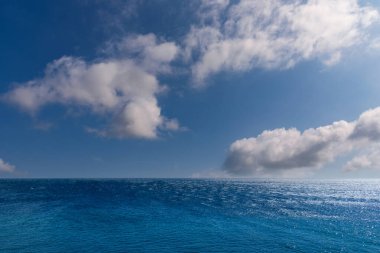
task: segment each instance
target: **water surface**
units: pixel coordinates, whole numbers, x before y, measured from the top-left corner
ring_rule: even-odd
[[[0,252],[179,252],[376,252],[380,252],[380,181],[260,181],[163,179],[83,180],[41,180],[0,180]]]

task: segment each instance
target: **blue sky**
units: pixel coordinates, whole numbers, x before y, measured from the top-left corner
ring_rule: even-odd
[[[380,144],[380,107],[378,70],[380,66],[379,5],[376,1],[337,0],[291,1],[257,1],[199,0],[191,2],[172,1],[117,0],[113,1],[0,1],[1,58],[0,93],[0,172],[2,177],[276,177],[352,178],[380,176]]]

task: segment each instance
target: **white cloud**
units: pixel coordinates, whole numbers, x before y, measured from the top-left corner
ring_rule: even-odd
[[[274,176],[281,174],[284,175],[293,175],[293,171],[307,173],[312,171],[312,169],[319,168],[334,160],[340,155],[346,154],[353,150],[357,152],[365,149],[369,146],[373,147],[376,151],[372,151],[369,155],[357,157],[346,165],[345,170],[352,170],[351,168],[361,168],[376,165],[379,160],[374,154],[380,154],[380,150],[377,145],[380,135],[380,128],[378,128],[380,116],[380,107],[364,112],[357,121],[350,122],[342,121],[334,122],[333,124],[317,128],[308,129],[302,132],[296,129],[278,129],[265,131],[257,137],[238,140],[231,144],[228,155],[224,164],[224,169],[228,172],[235,175]]]
[[[11,173],[15,171],[15,166],[11,165],[12,164],[7,163],[2,159],[0,157],[0,172],[4,172]]]
[[[367,111],[360,115],[360,116],[357,122],[353,133],[352,138],[359,139],[365,139],[371,142],[380,140],[380,107],[370,110]]]
[[[136,64],[140,66],[145,70],[151,73],[158,73],[162,72],[166,73],[170,72],[170,67],[169,63],[175,59],[178,53],[179,49],[177,45],[173,42],[164,42],[166,41],[159,42],[154,34],[149,34],[145,35],[131,35],[124,38],[120,41],[113,42],[109,42],[105,50],[106,53],[113,56],[113,58],[133,58]]]
[[[380,38],[376,38],[373,40],[372,41],[370,45],[370,48],[378,50],[379,48],[380,50]]]
[[[120,43],[117,47],[118,52],[126,54],[122,57],[116,57],[92,63],[88,63],[79,58],[69,57],[63,57],[49,64],[46,69],[44,77],[20,84],[3,96],[5,100],[22,108],[33,115],[42,107],[49,104],[59,104],[69,107],[79,107],[88,108],[92,113],[111,120],[109,127],[105,129],[90,129],[90,131],[105,136],[145,138],[156,138],[158,133],[159,129],[176,130],[175,122],[161,115],[161,109],[158,105],[156,96],[164,89],[155,76],[162,71],[168,71],[168,63],[175,58],[177,48],[175,44],[166,42],[158,43],[154,35],[149,34],[144,36],[129,37],[124,41],[127,45]],[[127,54],[138,54],[134,60],[129,59]],[[119,48],[122,45],[126,47]]]
[[[337,52],[333,54],[329,57],[329,58],[323,61],[323,65],[324,64],[327,66],[331,66],[335,65],[340,61],[342,56],[341,52]]]
[[[306,130],[302,133],[296,129],[277,129],[270,131],[265,131],[256,138],[252,138],[237,140],[231,145],[225,167],[228,171],[234,174],[256,174],[272,172],[276,172],[277,170],[313,167],[319,167],[331,161],[338,155],[350,148],[349,146],[343,145],[345,140],[349,137],[353,129],[353,125],[344,121],[340,121],[327,126]]]
[[[380,107],[375,109],[366,111],[359,117],[352,135],[351,134],[351,139],[361,142],[363,147],[365,147],[361,152],[349,161],[346,164],[343,169],[346,171],[353,171],[361,169],[380,169],[380,147],[379,143],[380,139]]]
[[[201,0],[200,3],[199,13],[200,21],[203,24],[210,24],[216,26],[220,25],[221,13],[227,8],[231,1],[227,0]]]
[[[370,148],[366,151],[356,156],[346,163],[343,169],[348,172],[353,171],[364,169],[380,169],[380,148],[379,146],[375,146]]]
[[[359,5],[358,0],[315,0],[303,1],[295,0],[287,1],[275,0],[261,1],[241,0],[234,4],[229,4],[229,1],[212,1],[208,4],[203,4],[201,8],[201,15],[212,17],[212,22],[205,22],[201,19],[200,26],[193,26],[185,41],[185,54],[188,58],[192,52],[195,63],[192,69],[195,85],[203,85],[205,79],[210,75],[223,70],[238,71],[245,71],[253,68],[280,69],[290,68],[300,61],[319,58],[327,65],[336,64],[340,59],[343,50],[361,42],[366,36],[365,31],[379,16],[378,11],[371,7]],[[215,5],[219,8],[204,8]]]

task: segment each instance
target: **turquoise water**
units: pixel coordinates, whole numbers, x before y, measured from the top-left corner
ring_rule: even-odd
[[[128,179],[124,180],[0,180],[0,252],[256,252],[380,252],[380,181],[311,181],[303,182],[281,181],[251,181],[156,179]]]

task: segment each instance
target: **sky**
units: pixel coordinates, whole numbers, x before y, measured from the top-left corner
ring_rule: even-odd
[[[185,1],[163,0],[23,1],[0,0],[0,70],[0,177],[31,178],[117,178],[140,177],[170,178],[195,177],[301,178],[380,178],[380,166],[380,5],[379,1],[337,0],[203,0]]]

